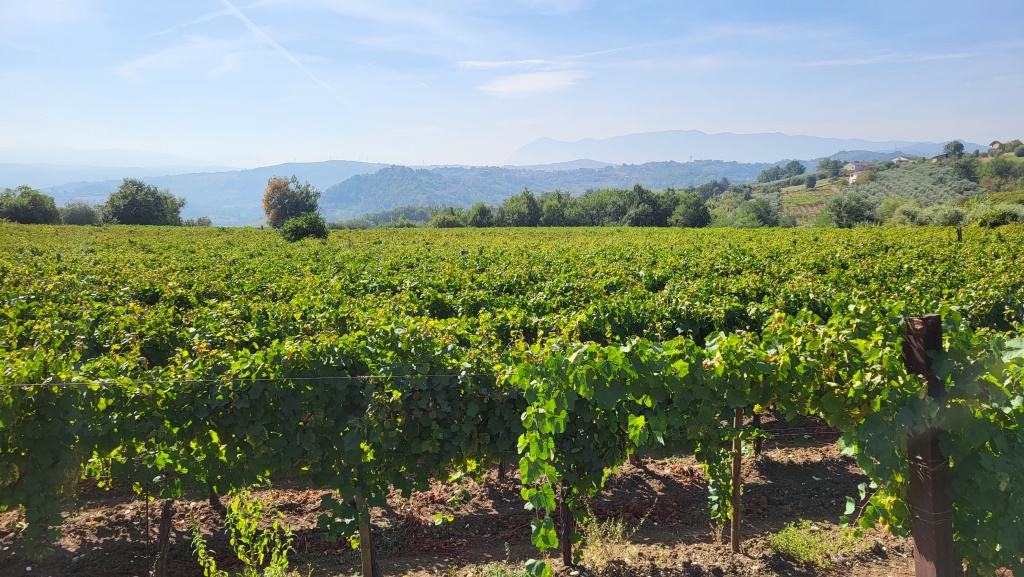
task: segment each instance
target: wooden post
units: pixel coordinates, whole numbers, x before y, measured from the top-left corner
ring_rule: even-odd
[[[961,227],[957,227],[957,242],[963,242],[962,229]]]
[[[735,409],[733,426],[737,431],[737,437],[733,442],[733,449],[734,453],[732,467],[731,543],[732,553],[739,553],[741,541],[741,495],[742,477],[741,473],[742,461],[742,441],[738,433],[742,429],[744,416],[744,409],[740,407]]]
[[[221,517],[226,517],[227,513],[226,507],[222,504],[218,495],[213,486],[208,486],[208,502],[211,508]]]
[[[370,522],[370,511],[362,495],[361,489],[356,491],[355,502],[360,518],[359,525],[361,569],[362,577],[382,577],[382,572],[377,561]]]
[[[910,462],[909,504],[912,516],[912,534],[915,544],[915,577],[953,577],[960,574],[960,565],[955,554],[952,521],[952,504],[947,491],[949,459],[941,454],[939,447],[939,431],[933,428],[912,435],[908,441],[908,455]],[[903,348],[903,360],[908,373],[921,375],[926,379],[928,396],[942,400],[946,395],[944,383],[935,376],[928,352],[942,350],[942,333],[941,316],[933,314],[906,319],[906,335]]]
[[[568,505],[569,488],[563,483],[560,487],[559,503],[558,503],[561,522],[561,534],[559,540],[563,563],[565,567],[574,567],[572,549],[572,535],[575,529],[575,520],[571,511]]]
[[[167,559],[169,552],[169,540],[172,522],[173,510],[173,499],[166,499],[163,504],[160,518],[156,550],[156,559],[153,573],[155,577],[168,577],[167,566]]]

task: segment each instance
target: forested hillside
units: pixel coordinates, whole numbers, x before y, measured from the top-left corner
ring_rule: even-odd
[[[346,219],[403,206],[424,206],[429,205],[468,206],[477,202],[496,204],[526,188],[536,192],[559,190],[576,194],[599,189],[631,189],[638,183],[649,189],[683,188],[722,178],[741,183],[753,181],[761,171],[776,165],[759,163],[753,164],[717,161],[696,161],[687,163],[661,162],[559,171],[523,170],[491,167],[416,169],[400,166],[389,167],[372,174],[358,175],[325,190],[321,203],[325,216],[331,219]]]

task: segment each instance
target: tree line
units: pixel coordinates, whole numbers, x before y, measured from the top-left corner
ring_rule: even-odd
[[[81,225],[121,224],[136,225],[197,226],[211,226],[211,220],[207,217],[182,220],[181,211],[187,200],[135,178],[126,178],[117,190],[111,194],[104,204],[96,205],[80,200],[70,200],[62,207],[57,207],[54,197],[24,185],[0,192],[0,219],[23,224],[58,224]]]

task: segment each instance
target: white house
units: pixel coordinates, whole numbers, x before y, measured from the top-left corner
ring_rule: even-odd
[[[862,172],[877,165],[877,163],[873,162],[851,162],[846,164],[843,168],[845,172],[849,173]]]
[[[912,162],[920,159],[921,157],[913,155],[903,155],[893,158],[891,161],[895,163],[899,163]]]

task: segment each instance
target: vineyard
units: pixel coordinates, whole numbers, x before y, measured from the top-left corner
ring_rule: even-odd
[[[23,511],[19,542],[25,549],[55,538],[63,513],[74,509],[83,478],[165,499],[230,494],[270,481],[330,491],[319,526],[329,540],[347,536],[371,557],[369,512],[396,490],[407,495],[508,462],[518,469],[533,542],[542,561],[554,550],[571,566],[592,500],[631,455],[661,452],[694,455],[708,481],[708,512],[718,524],[734,520],[734,455],[772,433],[761,427],[762,415],[779,420],[818,417],[839,433],[839,449],[855,458],[871,483],[834,512],[852,525],[907,535],[911,525],[907,438],[934,427],[947,457],[957,558],[982,575],[1005,567],[1024,575],[1024,228],[966,229],[961,243],[952,229],[771,230],[531,229],[334,231],[328,240],[286,243],[270,230],[0,226],[0,508]],[[942,314],[943,348],[930,360],[946,394],[933,398],[921,376],[908,373],[902,358],[905,317]],[[552,564],[539,561],[525,567],[534,576],[551,574]]]

